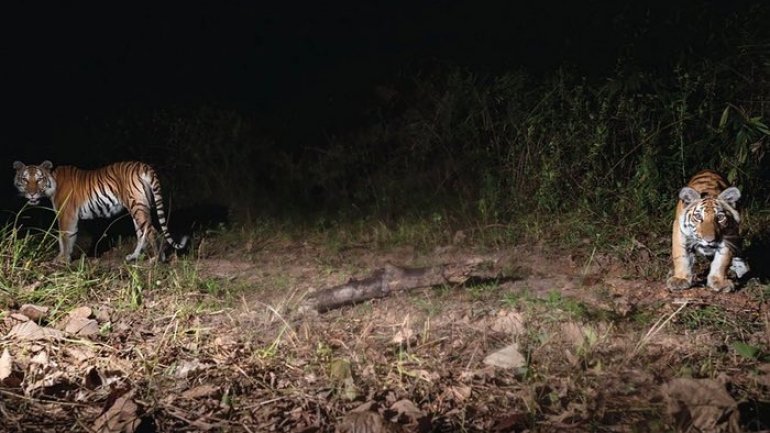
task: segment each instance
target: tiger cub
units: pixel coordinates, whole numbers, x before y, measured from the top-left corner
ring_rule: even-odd
[[[673,227],[672,244],[673,275],[667,280],[667,287],[671,290],[681,290],[691,287],[693,283],[693,265],[695,253],[712,258],[706,283],[708,287],[716,291],[729,292],[734,289],[734,283],[727,276],[728,268],[733,270],[739,279],[749,270],[747,265],[739,256],[739,230],[740,216],[735,206],[741,195],[737,187],[728,187],[724,178],[716,172],[709,170],[703,170],[692,177],[688,184],[680,190]]]
[[[188,239],[186,236],[177,244],[169,234],[165,217],[159,180],[154,170],[147,164],[140,162],[119,162],[94,170],[85,170],[70,166],[60,166],[55,169],[50,161],[45,161],[38,165],[26,165],[19,161],[15,161],[12,166],[16,171],[14,182],[17,189],[28,201],[30,205],[37,205],[42,197],[49,197],[56,212],[59,228],[59,254],[56,259],[57,262],[69,263],[78,231],[77,226],[79,219],[91,219],[99,217],[113,217],[126,208],[133,220],[137,238],[137,243],[134,251],[126,256],[127,261],[138,259],[149,239],[151,246],[155,246],[155,229],[152,224],[151,207],[155,206],[162,233],[168,243],[175,249],[183,249]],[[162,259],[162,247],[159,253]]]

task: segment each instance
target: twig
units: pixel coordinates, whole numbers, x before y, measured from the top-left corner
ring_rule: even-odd
[[[665,318],[661,316],[645,335],[637,344],[632,354],[636,355],[649,341],[654,336],[664,327],[682,310],[690,303],[686,299],[678,309]]]

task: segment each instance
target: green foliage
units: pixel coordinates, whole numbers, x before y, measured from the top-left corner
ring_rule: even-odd
[[[469,223],[481,228],[514,221],[541,234],[562,225],[565,233],[591,226],[602,228],[633,226],[642,231],[658,231],[658,221],[669,219],[676,192],[694,172],[707,167],[723,171],[744,193],[743,206],[761,208],[770,202],[770,166],[766,159],[770,130],[763,116],[770,93],[770,58],[767,51],[755,48],[762,35],[753,31],[767,7],[757,6],[745,13],[697,22],[710,36],[708,54],[676,58],[670,53],[685,49],[680,42],[664,49],[672,63],[647,68],[632,47],[644,33],[630,34],[613,70],[589,77],[566,65],[537,77],[516,70],[485,75],[443,65],[426,70],[405,71],[403,76],[380,88],[357,124],[345,130],[307,131],[300,135],[290,120],[279,126],[241,110],[213,107],[166,107],[147,113],[128,113],[94,128],[93,137],[100,147],[107,143],[113,150],[96,154],[143,159],[155,163],[169,180],[164,185],[176,203],[218,203],[230,207],[236,215],[251,220],[263,213],[323,214],[323,220],[344,221],[368,216],[388,226],[404,218],[442,216],[441,225]],[[667,25],[694,30],[676,19]],[[620,26],[627,17],[616,17]]]
[[[750,360],[754,360],[758,359],[761,353],[759,348],[751,345],[744,342],[737,341],[732,343],[732,347],[735,352],[742,357]]]

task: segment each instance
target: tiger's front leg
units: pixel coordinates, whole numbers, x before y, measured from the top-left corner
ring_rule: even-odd
[[[734,288],[734,284],[727,276],[727,272],[732,262],[733,256],[733,252],[727,247],[722,245],[716,253],[711,263],[709,273],[707,279],[707,285],[712,289],[719,292],[731,292]]]
[[[78,221],[77,218],[66,218],[59,214],[59,232],[58,236],[59,246],[59,254],[54,260],[55,263],[69,264],[77,236],[77,225]]]
[[[692,252],[688,250],[685,244],[684,239],[679,228],[678,218],[674,223],[672,241],[672,257],[674,268],[673,275],[667,280],[666,285],[669,290],[675,291],[687,289],[692,286],[692,267],[694,259]]]

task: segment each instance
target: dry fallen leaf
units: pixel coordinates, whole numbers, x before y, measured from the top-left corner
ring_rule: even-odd
[[[126,393],[115,400],[112,405],[95,420],[93,426],[93,430],[99,433],[134,433],[140,423],[140,419],[138,413],[139,408],[133,400],[134,391]]]
[[[515,335],[520,335],[525,331],[525,327],[523,315],[516,311],[509,311],[503,310],[498,315],[491,327],[492,331]]]
[[[220,387],[212,385],[201,385],[194,388],[184,391],[181,396],[186,399],[195,399],[203,397],[209,397],[220,391]]]
[[[0,358],[0,381],[1,381],[7,378],[11,375],[13,361],[8,348],[5,348]]]
[[[737,403],[726,390],[724,384],[712,379],[697,379],[677,378],[663,385],[661,390],[668,403],[667,408],[669,414],[685,424],[683,430],[689,430],[690,426],[700,431],[719,433],[736,433],[741,431],[739,424],[740,414],[737,408]]]
[[[503,368],[518,368],[526,366],[526,359],[520,352],[518,348],[518,343],[514,343],[487,356],[483,362],[487,365]]]
[[[90,317],[92,314],[92,309],[86,306],[82,306],[74,309],[69,312],[68,315],[71,318],[81,318],[85,319]]]
[[[385,420],[379,413],[368,411],[366,412],[350,412],[346,414],[337,426],[336,433],[396,433],[403,432],[403,428],[398,424]]]
[[[67,321],[64,327],[65,332],[81,336],[89,336],[97,334],[99,331],[97,320],[80,317],[70,317]]]
[[[7,336],[13,339],[25,341],[44,340],[54,340],[63,338],[63,333],[58,330],[40,326],[32,321],[27,321],[14,326],[8,334]]]
[[[31,304],[25,304],[20,307],[19,311],[30,319],[37,322],[44,318],[48,315],[49,309],[48,307],[43,307]]]
[[[409,418],[413,421],[417,420],[419,418],[423,415],[419,408],[410,400],[406,399],[401,400],[397,401],[391,405],[390,409],[397,412],[399,415],[403,415]]]
[[[25,322],[30,320],[30,318],[24,314],[20,313],[12,313],[8,316],[12,319],[21,322]]]
[[[471,387],[466,385],[460,385],[456,386],[452,386],[448,388],[448,390],[456,401],[463,402],[468,399],[471,395]]]

